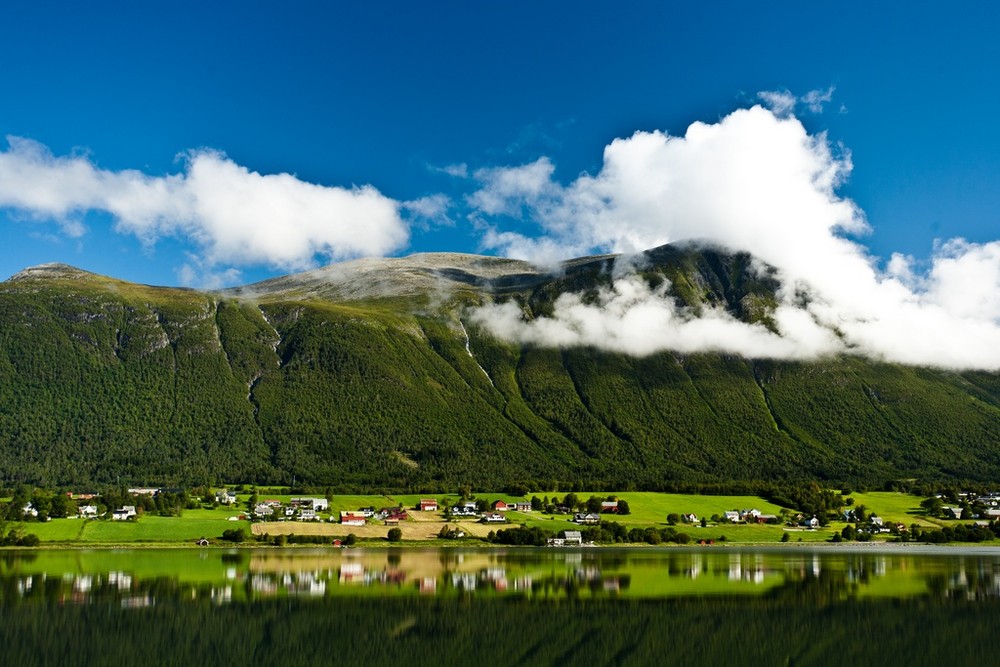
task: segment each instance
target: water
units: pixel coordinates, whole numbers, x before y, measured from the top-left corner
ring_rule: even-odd
[[[933,548],[866,549],[741,549],[305,550],[79,550],[0,553],[0,664],[177,664],[328,665],[347,661],[354,665],[675,664],[763,665],[860,664],[993,664],[1000,613],[1000,550]]]

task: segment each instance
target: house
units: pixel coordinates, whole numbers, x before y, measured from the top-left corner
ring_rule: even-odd
[[[869,518],[869,523],[873,526],[881,528],[884,522],[881,518],[876,515],[872,514]]]
[[[452,515],[456,516],[475,517],[478,513],[475,502],[466,502],[462,504],[454,506],[451,511]]]
[[[809,519],[807,519],[802,522],[802,526],[806,527],[810,529],[815,529],[819,527],[820,523],[818,519],[814,516]]]
[[[505,516],[497,512],[492,512],[484,515],[484,517],[480,520],[486,523],[505,523],[507,520]]]
[[[532,504],[529,502],[516,502],[515,507],[516,511],[523,512],[532,512]]]
[[[945,518],[957,519],[961,518],[962,511],[962,507],[952,506],[945,506],[941,508],[942,514]]]
[[[112,516],[112,520],[121,521],[137,517],[136,506],[124,506],[113,511]]]
[[[33,518],[37,518],[39,514],[38,510],[29,502],[22,509],[22,513],[25,518],[31,517]]]
[[[683,521],[690,523],[698,523],[698,516],[694,513],[689,513],[687,514],[683,514],[682,517]]]
[[[315,511],[329,511],[329,502],[326,498],[308,497],[299,497],[297,498],[291,498],[290,502],[293,506],[300,507],[308,507]]]
[[[375,514],[375,509],[372,505],[367,507],[363,507],[358,509],[355,513],[357,514],[361,514],[367,518],[372,518]]]
[[[253,513],[255,517],[260,518],[268,517],[273,516],[274,512],[274,508],[270,505],[266,503],[260,503],[255,506]]]
[[[341,511],[341,518],[340,522],[342,525],[357,526],[362,526],[366,525],[366,519],[364,515],[348,511]]]
[[[600,523],[601,519],[600,515],[597,513],[575,513],[573,520],[574,522],[581,525],[595,525]]]
[[[417,507],[418,511],[438,511],[438,504],[436,500],[432,499],[421,499]]]
[[[98,514],[98,510],[97,506],[93,505],[86,505],[78,507],[78,513],[81,518],[95,518]]]
[[[760,520],[762,513],[756,509],[744,509],[739,512],[741,520],[750,523],[763,523]]]
[[[225,505],[234,505],[237,501],[236,493],[232,491],[221,490],[215,494],[216,501],[220,504]]]
[[[155,496],[159,492],[159,488],[145,487],[140,488],[129,488],[127,492],[131,495],[140,495]]]
[[[618,500],[612,501],[601,501],[601,513],[618,513]]]
[[[742,522],[741,514],[737,511],[725,511],[723,516],[725,520],[731,523],[738,523]]]
[[[298,517],[300,521],[313,521],[318,518],[315,510],[310,508],[302,508],[299,512],[299,517]]]
[[[506,511],[515,507],[513,504],[509,504],[502,500],[498,500],[491,503],[491,508],[495,511],[502,512]]]
[[[580,531],[565,531],[564,536],[565,534],[564,543],[567,546],[578,546],[582,545],[582,535]]]

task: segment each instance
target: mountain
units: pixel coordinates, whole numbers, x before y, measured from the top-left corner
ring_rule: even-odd
[[[79,486],[112,483],[296,482],[345,489],[454,488],[461,483],[491,489],[515,482],[573,482],[579,487],[649,488],[737,481],[806,480],[877,485],[896,479],[994,481],[1000,479],[1000,376],[981,372],[960,373],[877,363],[850,356],[810,363],[745,359],[730,355],[661,353],[638,358],[586,348],[557,349],[503,342],[472,323],[469,308],[490,301],[514,301],[528,318],[551,313],[556,299],[569,291],[591,297],[614,276],[614,256],[584,257],[548,271],[509,259],[438,253],[395,259],[365,259],[218,292],[137,285],[58,264],[30,268],[0,284],[0,481]],[[737,318],[765,324],[779,285],[773,275],[755,269],[750,257],[697,246],[663,246],[642,256],[640,275],[652,284],[668,279],[672,297],[689,308],[721,307]]]

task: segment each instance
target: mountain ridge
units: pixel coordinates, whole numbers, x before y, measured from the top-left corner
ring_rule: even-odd
[[[581,347],[561,349],[499,340],[469,318],[474,308],[493,301],[512,302],[528,318],[545,317],[564,293],[592,299],[616,279],[616,255],[579,258],[547,271],[515,260],[433,252],[389,260],[362,260],[235,288],[211,292],[134,284],[60,265],[32,266],[0,284],[0,481],[57,484],[255,482],[301,482],[345,489],[495,487],[529,479],[540,484],[653,489],[688,484],[801,480],[879,485],[901,478],[984,481],[1000,479],[1000,379],[995,373],[946,371],[878,363],[850,356],[794,363],[713,353],[630,356]],[[773,272],[743,254],[685,244],[658,248],[629,259],[637,276],[653,285],[669,283],[668,295],[689,310],[722,309],[738,320],[767,326],[779,284]]]

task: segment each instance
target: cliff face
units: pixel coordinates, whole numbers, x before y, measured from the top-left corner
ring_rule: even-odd
[[[995,374],[950,372],[874,363],[850,356],[803,364],[713,354],[626,356],[584,347],[563,349],[504,342],[474,322],[470,309],[483,302],[514,302],[526,319],[547,315],[560,295],[573,293],[590,300],[613,278],[613,257],[582,258],[549,272],[513,260],[434,253],[390,260],[362,260],[217,293],[134,285],[55,264],[27,270],[0,285],[0,480],[51,484],[253,482],[287,482],[391,488],[418,485],[497,487],[517,480],[601,482],[619,486],[656,487],[670,481],[809,479],[875,484],[898,478],[1000,480],[1000,380]],[[687,310],[721,309],[737,319],[767,327],[779,284],[747,257],[693,248],[663,247],[645,254],[638,274],[652,286],[668,280],[668,297]]]

